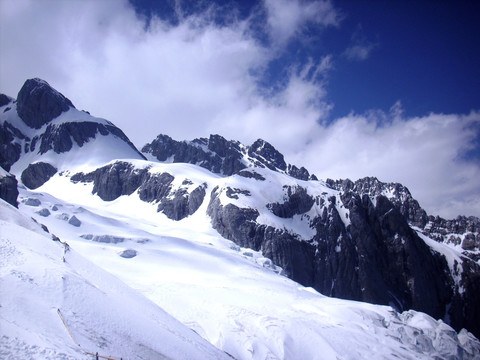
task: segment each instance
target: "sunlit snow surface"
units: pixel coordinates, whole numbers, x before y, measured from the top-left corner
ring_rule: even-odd
[[[2,251],[14,251],[2,267],[2,289],[9,288],[9,297],[2,297],[1,317],[2,333],[9,334],[2,344],[2,351],[17,337],[16,347],[57,349],[54,358],[58,358],[58,349],[76,358],[81,358],[55,312],[61,306],[81,344],[93,350],[104,350],[117,357],[156,359],[162,357],[155,355],[140,357],[134,354],[141,347],[167,355],[167,348],[176,358],[193,359],[189,354],[177,354],[175,346],[179,340],[170,337],[168,330],[174,327],[152,303],[157,305],[214,345],[237,359],[416,359],[478,357],[480,346],[471,334],[463,331],[458,335],[447,325],[424,314],[411,311],[398,314],[389,307],[329,298],[296,283],[281,275],[281,270],[260,254],[248,249],[243,249],[222,238],[211,227],[206,211],[211,191],[217,183],[235,185],[239,177],[221,178],[195,166],[178,164],[157,164],[155,171],[166,171],[178,178],[187,177],[195,183],[208,183],[207,195],[200,209],[193,215],[181,221],[172,221],[156,211],[156,205],[140,201],[136,193],[107,203],[91,193],[93,184],[70,183],[69,174],[57,175],[36,191],[21,190],[19,209],[44,224],[63,241],[68,242],[73,251],[66,255],[66,264],[61,261],[63,249],[55,242],[30,250],[28,236],[13,228],[2,229]],[[274,186],[261,182],[255,191],[266,199],[279,200]],[[44,317],[55,323],[50,332],[52,339],[39,338]],[[216,358],[221,355],[199,346],[197,358]],[[37,312],[30,296],[40,297],[39,301],[47,313]],[[91,262],[112,274],[137,292],[123,286],[116,279],[86,262]],[[126,337],[139,345],[132,349],[122,345]],[[73,215],[82,223],[78,227],[68,224]],[[40,206],[26,205],[31,197],[40,200]],[[132,312],[140,317],[132,323],[130,332],[115,329],[130,329]],[[68,295],[64,296],[65,286],[62,276],[67,279]],[[135,161],[137,167],[151,165],[146,162]],[[56,266],[49,273],[50,257]],[[42,209],[48,209],[49,216],[41,216]],[[464,350],[457,348],[457,340],[464,345]],[[15,249],[28,254],[16,256]],[[127,249],[132,257],[122,257]],[[15,270],[25,274],[15,278]],[[38,266],[35,251],[40,253]],[[127,300],[123,302],[123,294],[128,294]],[[247,204],[255,197],[244,199]],[[89,296],[98,292],[104,296]]]

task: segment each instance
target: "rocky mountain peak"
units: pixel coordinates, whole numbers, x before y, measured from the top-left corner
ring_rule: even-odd
[[[373,199],[379,196],[384,196],[389,199],[406,219],[412,225],[424,228],[428,221],[427,213],[420,206],[417,200],[414,199],[407,187],[399,183],[393,183],[383,182],[374,177],[366,177],[357,180],[354,182],[349,179],[339,180],[335,180],[327,179],[326,184],[333,189],[338,190],[344,193],[351,192],[355,192],[361,196],[365,195]]]
[[[219,135],[212,135],[208,138],[198,138],[191,141],[177,141],[166,135],[161,134],[154,140],[150,143],[146,144],[142,149],[142,153],[149,154],[159,161],[168,161],[176,163],[185,163],[196,164],[213,172],[228,176],[235,174],[248,167],[253,167],[268,168],[272,170],[284,173],[301,180],[318,180],[315,176],[310,174],[304,167],[298,168],[294,165],[286,163],[282,154],[269,143],[261,139],[256,140],[252,145],[246,146],[237,141],[232,140],[228,140]]]
[[[4,94],[0,94],[0,107],[8,104],[12,101],[13,101],[13,99]]]
[[[20,90],[17,97],[17,112],[21,119],[30,127],[38,129],[60,115],[63,112],[75,107],[70,100],[54,89],[45,81],[38,78],[34,78],[26,81]]]
[[[286,163],[282,154],[269,143],[262,139],[258,139],[249,147],[248,154],[250,156],[257,159],[265,165],[273,170],[278,169],[285,171],[287,167]]]

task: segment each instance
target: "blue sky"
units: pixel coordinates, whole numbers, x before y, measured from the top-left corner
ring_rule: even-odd
[[[115,122],[139,148],[162,132],[178,139],[191,139],[215,133],[249,144],[259,138],[267,140],[285,154],[287,161],[306,167],[321,178],[357,178],[376,175],[381,181],[396,181],[406,185],[429,213],[450,217],[460,214],[480,216],[480,46],[479,6],[476,1],[379,1],[267,0],[255,1],[41,0],[0,0],[0,91],[15,97],[26,78],[41,77],[70,98],[76,107]]]
[[[335,105],[330,115],[333,119],[347,115],[350,111],[363,112],[373,109],[388,111],[396,101],[401,100],[406,116],[426,115],[430,112],[447,113],[467,113],[471,110],[478,108],[480,100],[480,46],[475,46],[475,42],[480,40],[480,4],[476,1],[389,1],[371,0],[353,1],[333,1],[338,11],[338,25],[324,29],[321,25],[307,24],[301,36],[290,43],[287,51],[274,61],[278,68],[273,73],[273,81],[281,79],[282,70],[293,62],[306,62],[308,57],[320,57],[327,52],[335,57],[335,65],[328,77],[328,100]],[[238,17],[244,18],[259,10],[259,1],[237,1],[198,2],[183,2],[183,7],[187,13],[202,11],[213,3],[225,9],[217,18],[217,22],[227,21],[233,9],[238,10]],[[131,0],[138,12],[147,16],[156,15],[173,23],[178,22],[174,1]],[[257,36],[266,37],[261,27]],[[265,21],[265,14],[260,14],[257,19]]]
[[[337,108],[333,115],[340,116],[351,109],[360,112],[378,107],[385,110],[400,98],[404,107],[406,115],[424,115],[430,112],[449,113],[466,113],[478,107],[480,99],[480,47],[474,45],[480,38],[480,23],[478,19],[480,12],[480,3],[473,1],[351,1],[337,3],[347,14],[343,22],[343,42],[347,39],[349,34],[355,34],[358,30],[358,37],[367,44],[372,44],[371,53],[365,61],[349,62],[347,58],[339,62],[337,70],[331,74],[330,91],[331,97]],[[335,35],[332,34],[331,41],[335,42]]]

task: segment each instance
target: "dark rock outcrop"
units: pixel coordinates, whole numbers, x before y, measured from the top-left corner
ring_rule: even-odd
[[[242,156],[240,148],[240,143],[227,140],[218,135],[211,135],[209,139],[204,138],[196,139],[191,142],[181,141],[176,141],[165,135],[160,135],[151,143],[146,145],[142,148],[142,152],[152,154],[158,161],[167,161],[169,158],[172,162],[179,163],[185,163],[196,164],[213,172],[229,176],[245,168],[247,166],[241,162]]]
[[[23,140],[30,140],[16,128],[9,123],[5,121],[0,127],[0,166],[7,171],[9,171],[11,167],[20,157],[21,151],[21,147],[20,142]]]
[[[39,215],[43,217],[47,217],[51,215],[50,211],[46,208],[44,208],[36,212]]]
[[[17,186],[17,181],[14,175],[8,174],[5,176],[0,176],[0,198],[4,200],[15,207],[18,207],[17,199],[19,194]]]
[[[125,134],[118,128],[112,124],[106,124],[90,121],[84,121],[82,122],[69,122],[56,125],[49,124],[44,133],[32,139],[29,150],[34,151],[38,142],[39,144],[39,154],[43,154],[51,150],[59,154],[70,151],[74,143],[81,147],[89,141],[97,137],[97,134],[104,136],[112,134],[125,142],[143,158],[145,157],[138,151]]]
[[[310,287],[313,282],[312,276],[313,270],[313,259],[315,251],[314,247],[308,243],[299,241],[295,236],[285,231],[279,230],[269,226],[259,224],[255,221],[259,215],[258,211],[254,209],[244,208],[240,208],[232,204],[222,205],[219,198],[220,191],[219,187],[212,190],[211,199],[207,209],[208,214],[211,218],[212,226],[224,237],[235,242],[238,246],[250,248],[257,251],[261,251],[263,255],[270,259],[277,265],[282,267],[286,275],[295,280]]]
[[[69,224],[76,227],[80,227],[81,225],[81,221],[74,215],[68,220],[68,224]]]
[[[35,198],[27,198],[24,202],[24,204],[28,206],[37,207],[41,205],[41,201],[39,199]]]
[[[46,81],[36,78],[26,81],[19,92],[17,98],[17,112],[21,119],[29,126],[33,128],[38,129],[63,113],[74,107],[71,101],[54,89]]]
[[[148,175],[148,169],[135,169],[132,164],[125,162],[117,161],[117,162],[97,169],[93,172],[88,174],[78,173],[72,176],[71,179],[74,182],[94,182],[92,193],[97,194],[103,201],[112,201],[123,195],[130,195],[138,189]]]
[[[189,181],[185,181],[180,188],[174,189],[172,183],[175,178],[170,173],[150,173],[148,168],[137,169],[131,163],[118,161],[114,163],[95,170],[94,172],[86,174],[78,173],[71,177],[71,181],[76,182],[94,182],[92,193],[98,195],[103,201],[112,201],[123,195],[130,195],[137,191],[140,199],[146,202],[158,203],[157,211],[164,213],[169,218],[175,220],[180,220],[196,212],[204,200],[205,194],[206,184],[199,185],[192,190],[189,187],[193,184]]]
[[[51,178],[58,170],[50,164],[42,162],[31,164],[22,172],[21,177],[22,182],[27,188],[31,189],[35,189],[41,186]]]
[[[247,178],[252,178],[256,180],[263,181],[267,180],[260,174],[252,170],[243,170],[239,172],[238,173],[237,175]]]
[[[11,102],[14,100],[8,96],[4,94],[0,94],[0,107],[7,105]]]
[[[141,185],[138,190],[140,199],[146,202],[158,202],[167,197],[170,193],[171,189],[171,185],[174,179],[172,175],[168,173],[162,173],[158,174],[153,174],[149,175],[143,180]]]
[[[124,258],[128,259],[133,258],[136,256],[137,256],[137,251],[133,249],[127,249],[123,251],[119,254],[119,255]]]
[[[310,239],[302,239],[288,231],[257,223],[261,209],[243,208],[235,205],[235,201],[245,190],[226,187],[213,189],[208,211],[212,225],[222,236],[233,241],[238,245],[260,251],[276,265],[283,268],[287,276],[304,285],[313,287],[323,294],[342,298],[392,306],[400,311],[411,309],[425,312],[436,318],[448,319],[458,331],[464,326],[478,335],[480,328],[471,318],[478,320],[480,312],[472,307],[480,296],[479,282],[480,270],[478,264],[466,258],[456,274],[450,268],[444,256],[432,250],[410,226],[408,219],[419,220],[405,209],[417,206],[407,197],[403,197],[408,206],[401,206],[392,198],[388,198],[379,191],[375,194],[369,191],[360,195],[353,182],[345,182],[337,196],[323,195],[319,198],[313,198],[301,187],[284,187],[284,202],[268,204],[267,208],[276,216],[287,219],[308,212],[314,206],[318,207],[313,213],[320,214],[309,221],[315,235]],[[222,206],[219,196],[223,191],[233,202]],[[401,188],[395,186],[398,194],[409,194]],[[340,215],[339,208],[343,208],[344,215]],[[466,317],[467,311],[473,315]]]
[[[81,237],[87,240],[91,240],[97,242],[106,243],[110,243],[115,244],[125,242],[126,238],[118,236],[108,235],[102,235],[84,234],[86,235],[81,235]]]
[[[165,197],[160,199],[158,207],[158,211],[164,213],[169,218],[173,220],[180,220],[196,212],[202,203],[205,196],[205,187],[201,185],[194,189],[189,195],[185,188],[172,192],[173,198]]]
[[[360,196],[350,191],[342,195],[342,201],[349,211],[351,223],[347,230],[348,234],[353,241],[359,259],[358,268],[358,275],[362,292],[360,300],[375,303],[391,304],[400,310],[413,309],[426,312],[437,318],[445,317],[445,310],[453,293],[452,289],[453,281],[449,274],[447,262],[439,253],[433,253],[430,249],[409,226],[405,218],[389,199],[382,195],[376,196],[375,206],[367,195]]]
[[[375,177],[366,177],[353,182],[350,179],[333,181],[332,179],[327,179],[327,185],[334,189],[345,192],[352,191],[360,195],[368,195],[373,199],[380,195],[388,195],[389,199],[406,219],[411,224],[422,228],[426,225],[428,218],[426,212],[420,206],[417,200],[413,198],[409,190],[401,184],[397,183],[385,183],[380,181]]]
[[[278,169],[285,171],[287,167],[287,165],[282,154],[277,150],[270,144],[262,139],[257,139],[248,149],[248,155],[252,158],[256,160],[258,165],[261,167],[265,166],[274,171]]]
[[[151,155],[160,161],[170,161],[176,163],[180,162],[194,164],[210,170],[212,172],[228,176],[239,173],[244,169],[248,167],[257,167],[266,168],[284,173],[301,180],[316,180],[315,176],[311,176],[305,168],[298,168],[292,165],[287,165],[282,154],[266,141],[259,139],[248,147],[243,145],[237,141],[229,141],[219,135],[212,135],[208,138],[201,138],[190,141],[176,141],[166,135],[159,135],[156,139],[142,148],[142,152]]]
[[[440,217],[429,216],[427,225],[422,228],[424,234],[437,241],[461,246],[465,250],[463,255],[470,257],[476,261],[480,260],[480,257],[477,258],[476,254],[480,248],[480,219],[473,216],[467,217],[463,216],[459,216],[455,219],[447,220]]]
[[[298,186],[293,188],[290,186],[283,186],[286,190],[287,194],[287,200],[282,203],[277,203],[267,204],[267,208],[268,208],[277,216],[283,218],[290,218],[295,215],[302,214],[310,210],[314,203],[314,199],[309,195],[307,193],[306,189]]]

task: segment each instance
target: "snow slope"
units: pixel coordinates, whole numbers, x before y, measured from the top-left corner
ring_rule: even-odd
[[[92,359],[85,351],[126,359],[229,359],[227,355],[212,346],[195,333],[178,322],[153,303],[60,241],[52,241],[51,236],[36,223],[5,202],[0,201],[0,252],[2,260],[0,267],[1,294],[0,321],[1,332],[0,345],[0,358],[5,359]],[[64,326],[59,313],[63,316],[68,328]]]
[[[137,296],[143,295],[214,345],[238,359],[428,359],[435,358],[471,359],[480,357],[480,343],[470,334],[463,330],[458,334],[449,326],[424,314],[413,311],[397,313],[392,308],[325,297],[310,288],[306,288],[280,275],[281,270],[260,254],[248,249],[243,249],[219,236],[211,227],[206,212],[207,198],[196,213],[180,221],[173,221],[156,211],[156,205],[140,201],[137,192],[106,203],[91,193],[93,184],[71,183],[68,174],[58,174],[36,191],[21,190],[19,209],[48,226],[51,232],[68,242],[75,251],[115,276],[136,291]],[[238,177],[221,178],[195,166],[182,164],[154,164],[136,160],[136,166],[153,166],[152,171],[168,171],[180,182],[185,175],[195,183],[207,182],[207,195],[218,182],[227,183],[234,187]],[[77,336],[89,346],[98,346],[99,334],[89,335],[85,324],[72,314],[83,309],[79,304],[80,309],[66,313],[79,329]],[[264,198],[280,201],[282,194],[271,184],[266,183],[250,190],[260,192]],[[108,294],[118,288],[130,293],[124,286],[108,281],[93,284]],[[98,328],[110,335],[114,317],[108,317],[97,323]],[[142,332],[149,334],[153,325],[147,321],[137,331],[143,341]],[[65,264],[58,260],[60,268],[67,266],[81,255],[67,255]],[[104,348],[116,355],[121,346],[117,341]],[[108,305],[128,312],[124,305],[109,298]],[[69,288],[79,293],[91,289],[86,284]],[[17,240],[13,231],[6,237],[11,242]],[[50,300],[49,307],[55,311],[59,305]],[[132,305],[132,309],[151,309],[142,305]],[[147,344],[157,351],[164,351],[163,347],[157,348],[151,342]],[[213,358],[199,352],[202,358]],[[57,252],[57,257],[61,259],[61,248]],[[77,305],[72,301],[67,308]],[[64,351],[75,351],[67,347]]]

